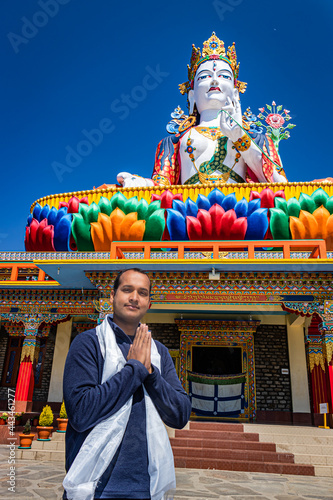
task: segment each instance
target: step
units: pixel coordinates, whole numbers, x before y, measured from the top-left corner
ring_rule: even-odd
[[[329,466],[316,466],[315,464],[315,475],[319,477],[329,477],[333,478],[333,467]]]
[[[315,466],[319,465],[324,466],[329,466],[333,467],[333,455],[311,454],[307,454],[303,453],[305,454],[295,454],[295,463],[297,463],[310,464]]]
[[[243,461],[219,459],[201,458],[181,458],[175,457],[175,467],[180,468],[207,469],[223,470],[236,471],[257,472],[282,474],[301,475],[314,476],[315,472],[314,467],[309,465],[302,465],[290,463],[273,463],[265,462],[267,463],[244,460]]]
[[[57,450],[52,450],[48,451],[44,449],[42,450],[33,450],[35,449],[26,450],[16,449],[16,460],[28,460],[51,461],[58,461],[65,462],[65,452]]]
[[[189,429],[191,430],[175,430],[175,438],[185,437],[210,439],[223,440],[230,440],[253,441],[259,441],[259,437],[258,433],[251,433],[237,432],[209,430]]]
[[[233,432],[239,432],[243,433],[244,432],[244,428],[243,424],[229,423],[206,422],[199,422],[191,421],[189,426],[190,430],[199,430],[197,429],[204,430],[216,431]],[[252,429],[251,431],[248,432],[252,432]]]
[[[189,458],[196,458],[219,459],[234,461],[234,460],[247,461],[254,461],[276,463],[294,463],[294,455],[286,453],[266,452],[255,450],[222,450],[218,448],[209,448],[205,447],[200,449],[177,446],[172,446],[174,457]]]
[[[273,425],[257,424],[244,424],[245,431],[258,431],[260,443],[271,439],[276,445],[277,452],[286,452],[293,453],[295,464],[308,464],[314,466],[316,476],[323,477],[333,477],[333,429],[323,429],[315,427]]]
[[[262,443],[253,441],[227,440],[224,441],[211,439],[199,438],[193,438],[189,435],[188,437],[180,438],[171,438],[170,441],[172,446],[184,446],[194,448],[206,448],[233,449],[237,449],[242,450],[246,449],[251,450],[258,450],[272,452],[276,452],[276,445],[273,443]]]
[[[56,450],[65,452],[65,444],[63,441],[55,440],[51,439],[51,441],[42,441],[34,440],[32,443],[31,449],[36,450],[41,450],[56,451]]]
[[[257,432],[261,434],[275,434],[309,435],[327,437],[333,437],[333,429],[323,429],[318,427],[310,426],[283,425],[265,424],[246,423],[244,426],[244,432]]]
[[[314,455],[331,456],[333,457],[333,446],[313,445],[294,444],[286,443],[277,443],[276,446],[277,451],[282,452],[288,452],[293,453],[299,455],[305,455],[310,456]]]
[[[59,432],[54,431],[52,434],[52,441],[56,441],[65,442],[65,434],[67,433]]]
[[[307,434],[302,435],[300,434],[277,434],[273,433],[267,434],[259,433],[259,441],[266,442],[269,438],[269,441],[277,443],[284,443],[293,444],[310,445],[333,446],[333,436],[323,436]]]

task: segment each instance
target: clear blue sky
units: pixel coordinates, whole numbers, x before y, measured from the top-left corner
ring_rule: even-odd
[[[178,84],[186,81],[192,43],[199,47],[215,31],[228,47],[235,40],[240,66],[240,80],[248,82],[248,89],[242,97],[242,111],[249,106],[254,111],[273,100],[291,110],[292,122],[298,126],[291,131],[291,139],[281,142],[280,151],[289,181],[307,181],[332,175],[332,68],[332,40],[333,2],[329,0],[255,0],[193,1],[171,0],[164,2],[149,1],[75,0],[12,0],[0,2],[1,66],[0,92],[1,102],[1,199],[0,250],[23,250],[24,230],[31,203],[45,195],[86,189],[115,181],[117,172],[128,171],[151,177],[156,145],[167,134],[165,128],[171,113],[178,104],[186,111],[186,98],[179,93]],[[66,154],[87,138],[83,134],[102,126],[103,132],[93,137],[96,145],[80,151],[86,156],[72,158],[71,170],[56,174],[52,165],[56,162],[66,165]]]

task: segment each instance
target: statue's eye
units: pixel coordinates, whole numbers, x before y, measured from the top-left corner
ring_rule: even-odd
[[[204,79],[208,77],[210,75],[202,75],[198,77],[198,80]]]
[[[231,80],[231,77],[229,75],[225,74],[221,74],[220,73],[219,78],[227,79],[225,80]]]

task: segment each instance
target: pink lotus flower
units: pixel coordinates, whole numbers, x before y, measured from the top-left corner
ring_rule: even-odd
[[[284,113],[289,114],[290,112],[290,110],[284,109]]]
[[[276,105],[275,101],[272,101],[272,106],[276,106]]]
[[[265,110],[265,108],[258,108],[261,113],[263,113]]]
[[[276,129],[280,128],[284,124],[285,120],[281,115],[277,114],[272,114],[272,113],[267,116],[265,121],[272,127]]]

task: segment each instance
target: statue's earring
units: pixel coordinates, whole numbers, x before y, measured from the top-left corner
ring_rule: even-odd
[[[194,94],[193,90],[190,90],[188,94],[189,108],[189,114],[191,115],[193,114],[195,102],[194,98]]]

